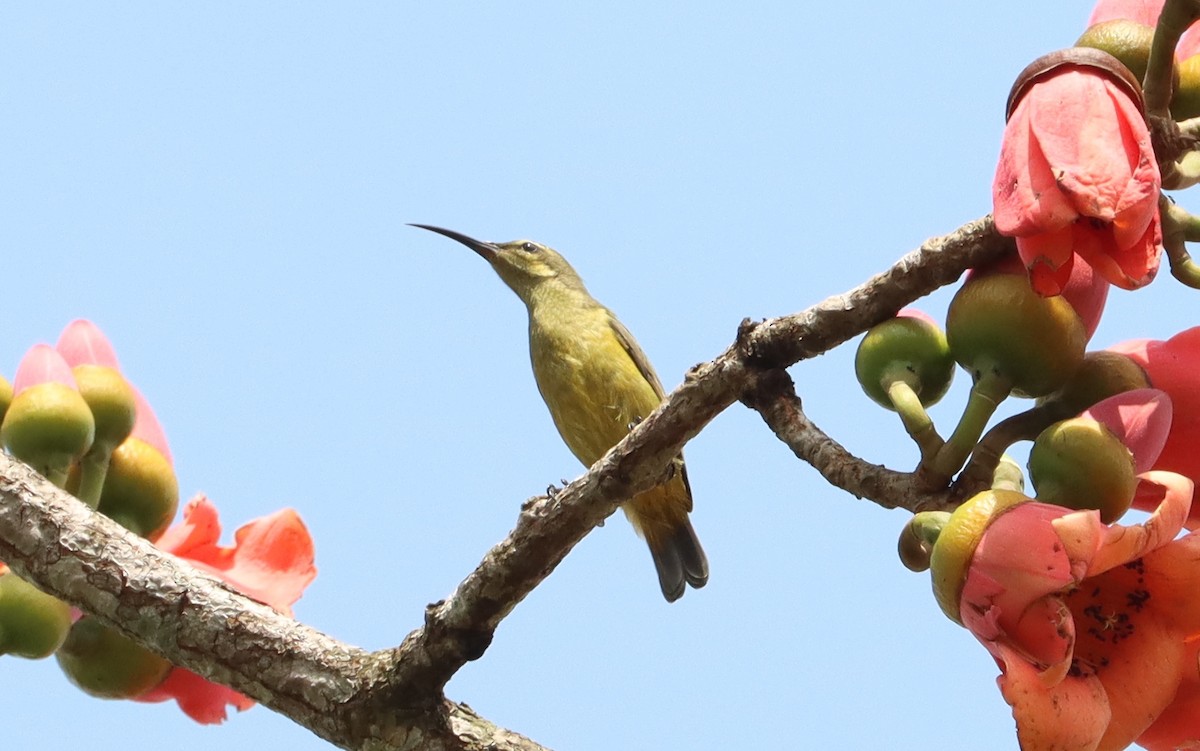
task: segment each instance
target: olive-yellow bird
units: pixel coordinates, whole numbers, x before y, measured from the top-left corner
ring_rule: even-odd
[[[609,310],[590,295],[578,274],[560,254],[544,245],[524,240],[502,243],[483,242],[457,232],[433,226],[414,224],[462,243],[484,258],[525,304],[528,309],[530,352],[534,376],[542,397],[565,444],[584,465],[590,467],[661,403],[665,392],[643,351],[627,328]],[[694,506],[683,457],[676,457],[674,470],[664,483],[638,494],[622,506],[634,528],[648,543],[664,598],[673,602],[684,594],[685,583],[699,589],[708,579],[708,563],[688,516]]]

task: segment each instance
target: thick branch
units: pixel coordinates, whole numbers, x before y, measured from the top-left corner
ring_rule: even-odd
[[[754,329],[743,344],[750,362],[762,368],[787,367],[799,361],[824,353],[895,314],[898,310],[941,287],[957,280],[966,269],[986,264],[1016,250],[1014,240],[997,233],[989,216],[968,223],[951,234],[927,240],[920,248],[904,256],[889,269],[850,291],[830,298],[800,313],[765,321]]]
[[[440,711],[417,716],[384,711],[371,702],[370,677],[378,674],[381,656],[348,646],[244,596],[132,534],[59,489],[25,465],[0,452],[0,557],[20,576],[119,629],[173,662],[220,683],[236,688],[342,748],[399,748],[398,738],[422,737],[425,749],[541,749],[536,744],[486,722],[464,707],[445,702]]]

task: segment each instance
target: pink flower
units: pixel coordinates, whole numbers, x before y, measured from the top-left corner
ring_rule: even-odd
[[[1142,525],[1103,525],[1096,510],[1078,511],[1019,498],[987,508],[989,493],[980,494],[956,513],[972,514],[973,504],[986,515],[970,549],[956,560],[966,560],[958,602],[960,619],[995,658],[1002,672],[998,685],[1012,708],[1022,749],[1121,749],[1134,742],[1157,751],[1200,741],[1200,679],[1197,655],[1200,623],[1200,534],[1175,539],[1188,513],[1193,487],[1190,480],[1169,472],[1152,472],[1142,475],[1138,493],[1157,501],[1153,515]]]
[[[239,591],[290,616],[292,606],[316,575],[312,539],[299,516],[289,508],[252,521],[236,530],[234,546],[226,547],[218,544],[221,529],[216,509],[204,496],[197,496],[184,507],[183,522],[172,526],[155,544],[224,581]],[[175,667],[160,685],[135,699],[146,703],[175,699],[186,714],[198,722],[206,724],[220,723],[225,719],[227,705],[242,711],[254,705],[253,700],[229,688],[210,682],[183,668]]]
[[[1184,331],[1165,341],[1151,340],[1132,340],[1108,348],[1130,358],[1144,370],[1153,388],[1166,392],[1173,404],[1173,416],[1166,442],[1155,464],[1154,468],[1178,473],[1200,483],[1200,325]],[[1200,527],[1200,504],[1196,505],[1188,524],[1189,528]]]
[[[63,331],[55,347],[71,368],[81,365],[98,365],[120,370],[115,351],[108,339],[94,323],[85,319],[77,319],[69,324]]]
[[[1083,412],[1080,417],[1089,418],[1105,426],[1130,451],[1137,473],[1166,468],[1156,465],[1168,437],[1174,414],[1173,402],[1163,390],[1144,388],[1124,392],[1104,399]]]
[[[1145,119],[1127,88],[1106,70],[1086,64],[1067,64],[1049,69],[1032,80],[1016,102],[1005,130],[993,190],[995,224],[1000,233],[1015,237],[1019,253],[1036,291],[1046,296],[1059,294],[1069,279],[1077,257],[1114,285],[1131,290],[1149,283],[1157,273],[1162,242],[1158,208],[1161,180]]]
[[[57,383],[68,387],[74,391],[78,388],[70,367],[60,354],[48,344],[40,343],[30,348],[19,363],[13,382],[14,396],[33,386],[49,383]]]

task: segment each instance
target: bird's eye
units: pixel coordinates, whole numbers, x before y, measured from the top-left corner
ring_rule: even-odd
[[[533,243],[527,241],[522,244],[521,248],[526,252],[534,253],[538,251],[539,247]]]

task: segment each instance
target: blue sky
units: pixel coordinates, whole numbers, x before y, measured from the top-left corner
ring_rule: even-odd
[[[0,10],[0,222],[6,281],[0,369],[10,376],[28,345],[53,340],[71,318],[90,317],[111,336],[127,373],[153,404],[170,438],[184,496],[203,490],[219,505],[228,528],[286,505],[298,509],[316,537],[320,575],[296,609],[300,620],[367,649],[396,645],[513,525],[521,501],[583,470],[560,442],[531,380],[522,306],[474,253],[405,222],[434,223],[493,241],[530,237],[560,249],[637,336],[669,388],[732,341],[739,320],[791,313],[859,283],[926,239],[987,213],[1008,85],[1027,62],[1078,37],[1091,2],[1011,3],[605,3],[583,8],[557,3],[6,3]],[[687,447],[697,530],[711,560],[711,584],[668,607],[661,599],[647,551],[619,515],[589,536],[501,627],[488,654],[456,675],[447,692],[490,719],[559,749],[890,748],[1015,749],[1011,717],[996,688],[992,658],[936,608],[926,577],[902,569],[893,548],[905,518],[831,488],[776,441],[755,414],[736,404]],[[54,663],[0,659],[5,748],[112,748],[326,748],[324,743],[260,706],[214,729],[195,726],[172,706],[101,702],[70,688]],[[901,469],[916,463],[897,419],[873,406],[852,383],[852,346],[791,369],[812,418],[860,456]],[[1164,275],[1149,291],[1113,294],[1096,345],[1138,336],[1164,338],[1196,322],[1197,297]],[[934,417],[947,431],[966,395],[963,374]],[[940,318],[950,297],[942,291],[922,306]]]

